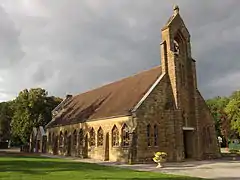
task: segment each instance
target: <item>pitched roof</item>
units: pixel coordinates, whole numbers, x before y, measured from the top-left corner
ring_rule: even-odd
[[[141,99],[161,74],[161,65],[151,69],[109,84],[103,86],[99,88],[77,95],[73,97],[64,105],[63,110],[61,114],[55,117],[55,119],[48,124],[47,128],[64,125],[71,124],[88,121],[95,119],[111,117],[123,115],[130,115],[131,110]]]

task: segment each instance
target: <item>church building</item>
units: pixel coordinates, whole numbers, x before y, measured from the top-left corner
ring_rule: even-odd
[[[214,125],[214,121],[206,104],[198,89],[196,73],[196,62],[192,57],[190,39],[190,35],[180,15],[178,6],[174,6],[173,14],[165,25],[161,30],[162,40],[160,44],[161,58],[161,65],[87,92],[74,96],[68,95],[53,111],[53,119],[46,127],[47,132],[48,146],[47,150],[50,154],[69,156],[74,156],[82,158],[89,158],[106,161],[115,161],[133,163],[151,162],[155,152],[162,151],[167,153],[168,161],[181,161],[189,159],[201,160],[211,158],[217,158],[220,154]]]

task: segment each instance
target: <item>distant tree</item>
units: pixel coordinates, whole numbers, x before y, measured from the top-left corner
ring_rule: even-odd
[[[222,110],[220,120],[221,118],[220,123],[221,121],[220,127],[221,133],[225,139],[226,141],[226,146],[228,146],[228,143],[227,143],[230,137],[231,138],[234,134],[235,133],[231,126],[231,122],[229,118],[228,117],[228,113],[227,115],[226,111]]]
[[[240,136],[240,91],[236,91],[230,96],[230,100],[225,109],[225,110],[228,115],[229,120],[230,118],[231,124],[232,129],[236,130]]]
[[[16,99],[14,101],[14,112],[11,124],[11,130],[14,137],[19,137],[22,142],[24,143],[28,142],[29,138],[30,135],[33,127],[44,126],[51,120],[51,111],[61,102],[61,98],[49,97],[47,96],[48,94],[46,90],[41,88],[33,88],[29,90],[26,89],[20,92]]]
[[[10,101],[8,102],[4,102],[0,103],[0,141],[2,141],[9,140],[10,138],[10,123],[13,115],[13,111],[11,106],[12,104],[12,102]]]
[[[221,129],[225,127],[225,118],[226,114],[224,110],[229,101],[229,98],[225,97],[221,97],[219,96],[211,99],[208,99],[206,102],[208,106],[215,121],[215,127],[217,135],[217,136],[221,136],[223,131],[225,130]],[[222,123],[224,124],[222,127]]]

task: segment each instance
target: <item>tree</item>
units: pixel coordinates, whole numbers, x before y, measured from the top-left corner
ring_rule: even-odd
[[[217,96],[219,97],[215,97],[206,101],[207,104],[215,121],[215,127],[217,135],[217,136],[221,136],[224,129],[221,129],[225,127],[225,124],[223,127],[222,124],[224,122],[226,114],[224,110],[229,101],[229,98],[225,97],[223,97]]]
[[[16,99],[14,101],[14,112],[11,124],[11,130],[14,137],[19,137],[23,143],[24,143],[28,142],[30,134],[31,134],[33,127],[45,126],[51,119],[51,111],[61,102],[61,98],[49,97],[47,96],[48,94],[46,90],[39,88],[33,88],[29,90],[26,89],[20,92]]]
[[[236,91],[230,96],[230,100],[225,109],[225,111],[226,111],[231,122],[231,125],[232,129],[236,130],[238,133],[239,135],[240,133],[240,91]]]
[[[222,110],[221,113],[220,120],[221,118],[220,123],[221,121],[220,127],[221,133],[224,137],[226,141],[226,145],[228,148],[228,142],[229,138],[231,138],[233,136],[234,132],[231,127],[231,122],[229,118],[228,119],[228,115],[225,110]]]
[[[4,102],[0,103],[0,141],[2,141],[9,140],[10,138],[10,124],[13,114],[12,107],[11,109],[12,102],[10,101],[8,102]]]

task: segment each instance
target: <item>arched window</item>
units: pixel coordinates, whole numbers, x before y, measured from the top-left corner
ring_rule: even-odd
[[[59,147],[63,147],[64,143],[64,137],[62,132],[60,132],[59,141]]]
[[[66,148],[67,144],[68,140],[67,142],[68,138],[67,135],[68,135],[67,131],[65,131],[64,136],[64,145]]]
[[[97,146],[103,146],[103,131],[101,127],[98,129],[97,136]]]
[[[182,114],[182,118],[183,126],[188,126],[187,117],[187,115],[185,111],[183,109]]]
[[[150,146],[151,146],[151,127],[149,123],[147,126],[147,145]]]
[[[158,143],[158,129],[157,125],[154,125],[154,146],[157,146],[158,145],[157,141]]]
[[[52,134],[50,132],[48,135],[48,143],[51,144],[52,142]]]
[[[187,43],[183,35],[179,30],[175,35],[173,44],[174,46],[174,50],[175,54],[179,57],[179,65],[180,81],[182,85],[186,85],[187,79],[186,72],[185,67],[186,69],[187,53]]]
[[[55,143],[54,142],[54,137],[55,139],[54,134],[53,132],[50,138],[51,140],[51,144]]]
[[[77,144],[77,132],[78,131],[74,130],[73,135],[73,146],[76,146]]]
[[[122,128],[122,145],[125,146],[129,146],[130,137],[129,136],[128,128],[126,124],[124,124]]]
[[[90,132],[90,146],[95,146],[95,132],[93,128],[92,128]]]
[[[119,132],[115,124],[112,130],[112,146],[119,146]]]
[[[79,132],[79,137],[78,142],[79,140],[79,146],[83,146],[83,142],[84,138],[83,130],[81,128]]]
[[[177,55],[179,55],[179,44],[175,39],[174,41],[174,53]]]

